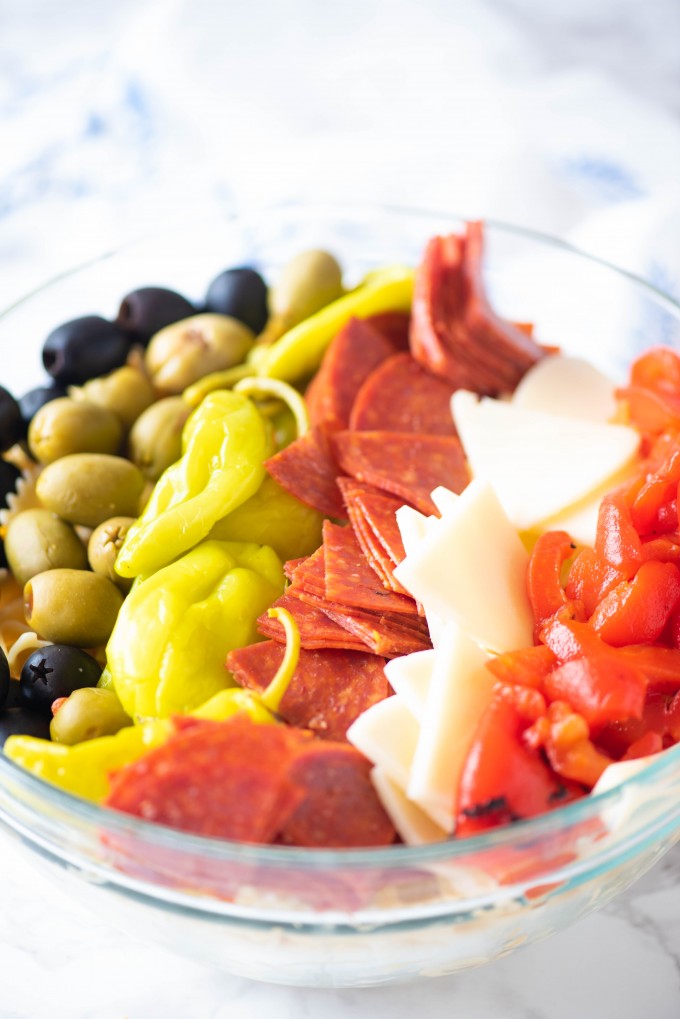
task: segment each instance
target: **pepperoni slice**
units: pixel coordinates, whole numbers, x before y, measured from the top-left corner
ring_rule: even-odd
[[[179,720],[178,731],[165,744],[150,751],[137,761],[123,768],[113,776],[106,805],[154,822],[204,835],[254,843],[269,843],[274,839],[296,807],[306,800],[306,789],[290,775],[290,766],[296,749],[305,738],[305,733],[271,725],[255,725],[248,720],[236,717],[225,722]]]
[[[371,653],[336,649],[301,650],[297,667],[279,707],[279,714],[291,725],[309,729],[324,740],[345,741],[347,729],[360,714],[389,695],[390,689],[384,673],[384,659]],[[239,685],[262,692],[270,682],[284,657],[285,647],[271,640],[230,652],[226,664]]]
[[[295,594],[289,592],[285,594],[273,604],[278,607],[286,608],[294,618],[299,630],[301,647],[307,649],[333,648],[347,650],[366,651],[366,644],[362,639],[351,634],[337,622],[329,618],[323,610],[299,599]],[[272,619],[265,613],[257,619],[258,630],[264,636],[284,644],[286,640],[284,628],[277,619]]]
[[[336,480],[340,472],[336,463],[329,439],[329,432],[325,426],[317,426],[265,462],[265,466],[270,475],[284,488],[302,502],[327,516],[341,519],[345,517],[343,501]]]
[[[370,780],[371,763],[351,745],[327,742],[317,742],[313,745],[301,747],[290,766],[289,775],[292,781],[304,790],[304,798],[288,819],[279,835],[279,842],[302,847],[347,848],[390,845],[395,840],[396,832],[379,799]]]
[[[415,600],[407,595],[397,594],[384,588],[363,552],[352,527],[341,527],[325,520],[323,531],[323,542],[325,550],[325,595],[329,601],[381,614],[389,612],[398,614],[417,615]]]
[[[312,425],[326,424],[332,428],[343,429],[347,427],[355,397],[365,379],[377,365],[394,353],[394,346],[380,331],[364,320],[352,319],[336,336],[327,350],[320,368],[307,389],[305,397]]]
[[[343,471],[359,481],[374,485],[381,490],[391,493],[426,514],[437,513],[429,493],[438,486],[444,486],[458,494],[466,487],[469,477],[461,444],[456,437],[389,432],[362,432],[342,431],[333,435],[331,441],[338,461]]]
[[[456,435],[449,402],[455,389],[450,383],[438,378],[420,366],[409,353],[401,353],[389,358],[376,368],[364,382],[355,399],[349,422],[350,430],[376,430],[447,435]]]

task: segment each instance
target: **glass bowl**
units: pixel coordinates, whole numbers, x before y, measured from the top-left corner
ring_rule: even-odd
[[[645,872],[680,837],[680,748],[676,746],[610,792],[578,801],[541,817],[469,839],[427,846],[345,851],[317,851],[236,844],[189,835],[100,808],[49,786],[0,755],[0,829],[23,842],[28,855],[77,897],[119,928],[246,977],[294,985],[325,986],[371,985],[444,974],[486,962],[557,931],[607,902]],[[352,207],[287,206],[254,214],[190,224],[103,257],[42,287],[0,316],[0,349],[8,352],[1,382],[18,393],[39,381],[40,346],[47,332],[62,320],[91,312],[112,316],[124,292],[146,283],[173,286],[199,301],[210,278],[228,265],[255,264],[271,278],[283,261],[303,248],[319,245],[337,253],[352,280],[379,264],[417,263],[430,236],[462,227],[457,216],[417,211]],[[635,353],[658,342],[680,345],[680,306],[639,280],[550,238],[499,223],[487,224],[486,280],[496,309],[515,320],[534,322],[537,338],[586,357],[619,378]]]

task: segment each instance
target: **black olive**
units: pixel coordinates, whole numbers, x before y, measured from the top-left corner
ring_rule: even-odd
[[[166,326],[195,314],[196,309],[185,297],[169,289],[158,287],[144,287],[131,292],[122,300],[116,321],[117,325],[127,333],[135,342],[146,345],[152,336]]]
[[[101,674],[101,667],[93,657],[76,647],[60,644],[51,644],[33,652],[26,661],[22,669],[20,679],[20,690],[22,703],[27,707],[50,718],[52,702],[58,698],[69,696],[74,690],[88,686],[96,686]]]
[[[7,658],[2,648],[0,648],[0,710],[4,706],[7,700],[10,688],[10,672]]]
[[[3,452],[13,446],[24,435],[24,426],[18,403],[6,389],[0,386],[0,452]]]
[[[42,406],[50,401],[67,396],[67,388],[56,381],[51,381],[43,386],[37,387],[24,394],[18,401],[20,411],[23,422],[23,437],[27,434],[28,427],[33,417]]]
[[[8,707],[0,711],[0,748],[10,735],[22,735],[45,739],[50,739],[50,718],[36,713],[22,706]],[[11,686],[19,686],[14,681]]]
[[[16,484],[21,475],[20,470],[15,466],[0,458],[0,508],[7,507],[7,495],[14,492],[16,488]]]
[[[98,316],[86,316],[62,324],[50,333],[43,347],[43,364],[50,375],[61,383],[81,385],[91,378],[106,374],[125,363],[132,342],[130,337],[117,325]]]
[[[267,288],[263,279],[254,269],[246,267],[238,267],[223,271],[211,283],[206,293],[205,304],[206,310],[236,318],[258,334],[264,329],[268,318],[267,301]]]

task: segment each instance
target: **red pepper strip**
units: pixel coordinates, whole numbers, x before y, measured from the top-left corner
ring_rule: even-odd
[[[628,407],[628,413],[630,421],[643,435],[656,436],[666,431],[680,428],[680,399],[679,395],[661,394],[637,385],[615,390],[617,398],[626,400]]]
[[[545,700],[536,690],[499,685],[491,703],[480,720],[462,774],[459,789],[459,812],[456,825],[456,835],[464,837],[517,819],[534,816],[559,805],[579,794],[577,790],[567,787],[551,771],[539,753],[524,744],[522,734],[529,724],[546,711]]]
[[[673,563],[661,563],[653,560],[642,564],[631,583],[624,581],[608,593],[600,603],[590,619],[590,625],[606,643],[618,647],[634,644],[654,643],[661,634],[671,613],[680,597],[680,571]]]
[[[636,645],[617,649],[616,655],[631,664],[645,675],[649,691],[654,691],[666,694],[674,694],[680,690],[680,650],[673,647],[667,647],[656,645]]]
[[[539,537],[530,556],[527,572],[527,591],[534,615],[537,633],[545,622],[567,603],[567,598],[560,579],[562,565],[572,554],[576,547],[572,542],[570,536],[564,531],[548,531]]]
[[[599,512],[594,550],[608,562],[624,574],[625,579],[630,579],[635,573],[642,561],[641,540],[632,522],[630,508],[626,493],[619,491],[606,496],[602,501]]]
[[[650,689],[647,695],[642,718],[610,723],[597,734],[597,745],[605,752],[617,758],[626,757],[630,749],[648,733],[655,733],[659,738],[664,749],[680,741],[680,692],[670,695]]]
[[[584,605],[586,616],[590,617],[603,597],[618,584],[626,578],[623,572],[613,566],[602,556],[593,549],[585,548],[578,555],[571,566],[565,590],[567,599],[580,600]]]
[[[646,733],[632,744],[621,758],[622,761],[632,760],[648,756],[660,752],[663,748],[663,738],[657,733],[651,731]]]
[[[543,627],[540,637],[541,641],[552,650],[559,662],[563,662],[583,656],[597,656],[608,653],[613,654],[613,649],[609,648],[593,630],[589,624],[576,619],[570,619],[560,616],[556,616]]]
[[[631,385],[645,388],[661,394],[672,394],[680,396],[680,356],[672,348],[659,346],[651,348],[634,361],[631,367],[630,377]]]
[[[496,656],[487,662],[486,666],[501,683],[537,688],[541,688],[547,675],[554,668],[557,663],[555,656],[545,644],[504,653]]]
[[[642,717],[647,686],[644,675],[632,665],[612,655],[601,654],[573,659],[559,666],[548,675],[545,681],[544,691],[551,701],[568,702],[585,720],[592,729],[598,729],[610,722]]]
[[[612,759],[601,753],[590,740],[587,724],[583,717],[573,712],[569,704],[555,700],[550,706],[546,715],[537,721],[524,735],[525,742],[532,748],[537,749],[543,747],[553,770],[567,780],[581,783],[591,790],[608,765],[612,763]]]
[[[658,526],[660,512],[665,505],[676,499],[680,475],[680,450],[676,447],[659,467],[647,479],[636,494],[631,506],[631,520],[638,534],[642,536],[653,533]],[[677,510],[674,518],[677,522]]]
[[[642,546],[642,551],[643,561],[655,560],[663,562],[672,562],[680,566],[680,535],[676,530],[672,533],[664,534],[658,537],[652,538],[644,542]]]

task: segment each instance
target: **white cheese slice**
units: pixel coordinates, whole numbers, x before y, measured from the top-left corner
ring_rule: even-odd
[[[437,509],[442,516],[447,510],[453,507],[458,498],[457,494],[442,486],[439,486],[431,492],[431,497]]]
[[[457,502],[394,571],[399,581],[425,608],[429,618],[431,612],[441,619],[456,621],[472,638],[488,650],[499,653],[533,644],[533,616],[526,590],[527,552],[489,483],[473,480],[458,498]]]
[[[425,515],[408,506],[402,506],[395,513],[403,544],[407,555],[416,551],[424,537],[435,529],[439,522],[439,518]],[[443,624],[436,614],[425,607],[425,615],[432,644],[436,647],[443,628]]]
[[[548,530],[565,530],[577,544],[592,547],[595,543],[597,524],[601,502],[604,497],[631,477],[636,466],[634,463],[632,471],[630,465],[616,475],[609,479],[581,501],[542,523],[541,527],[528,536],[530,545],[543,533]]]
[[[490,398],[479,398],[468,391],[458,390],[452,397],[452,413],[473,477],[488,482],[493,486],[506,513],[519,531],[529,530],[578,502],[610,479],[632,461],[638,449],[639,435],[630,427],[562,417],[530,410]]]
[[[403,545],[407,555],[412,551],[414,551],[436,522],[437,518],[429,517],[410,507],[405,505],[397,509],[395,514]]]
[[[415,804],[408,800],[401,788],[394,783],[381,767],[374,767],[370,774],[371,781],[382,804],[401,838],[406,845],[422,845],[447,840],[447,833],[437,825]]]
[[[391,696],[373,705],[360,715],[347,731],[347,739],[375,765],[379,766],[390,779],[403,789],[407,787],[414,753],[419,734],[419,725],[409,710],[397,696]]]
[[[385,674],[391,686],[402,702],[406,705],[418,722],[422,722],[431,676],[437,654],[432,648],[395,658],[387,662],[384,669]]]
[[[612,421],[618,410],[614,382],[586,360],[557,354],[541,359],[524,376],[514,393],[511,401],[514,406],[555,415],[573,417],[602,422]]]
[[[481,717],[491,700],[496,679],[485,666],[490,657],[454,623],[447,625],[436,658],[406,794],[415,802],[445,831],[453,832],[457,810],[457,795],[461,773],[467,757],[471,740]]]

